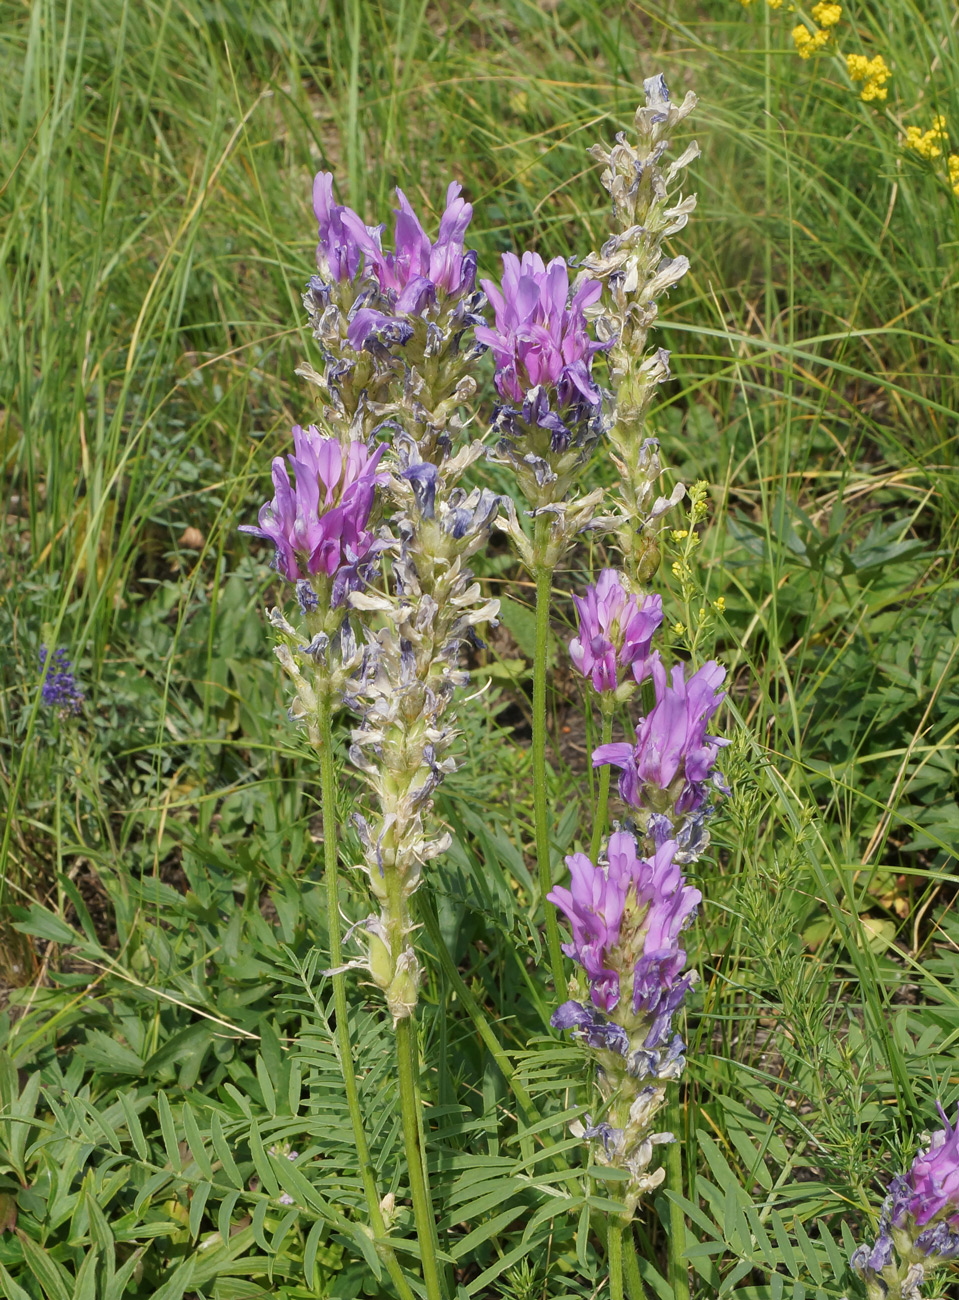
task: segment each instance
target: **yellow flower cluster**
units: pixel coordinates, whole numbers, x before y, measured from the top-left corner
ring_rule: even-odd
[[[842,6],[837,3],[831,3],[825,0],[813,7],[811,13],[814,20],[821,28],[828,29],[834,27],[840,22],[842,14]]]
[[[846,58],[848,75],[853,82],[862,82],[861,99],[866,102],[877,100],[886,100],[888,91],[884,83],[890,78],[891,72],[882,55],[876,55],[872,60],[861,54],[848,54]]]
[[[812,17],[819,26],[810,29],[804,24],[799,24],[793,28],[792,38],[798,54],[802,59],[808,59],[826,45],[832,33],[832,29],[838,25],[842,16],[842,6],[829,0],[821,0],[811,9]],[[779,0],[778,4],[772,7],[779,7],[783,0]]]
[[[905,147],[911,149],[926,159],[934,159],[940,157],[942,153],[942,143],[946,138],[946,118],[942,115],[937,115],[933,120],[932,128],[924,132],[919,127],[911,126],[906,129]]]
[[[955,194],[959,197],[959,154],[951,154],[948,158],[948,167],[949,181]]]
[[[792,30],[792,38],[797,52],[802,59],[809,59],[828,42],[831,32],[827,29],[814,28],[811,32],[804,24],[799,24]]]

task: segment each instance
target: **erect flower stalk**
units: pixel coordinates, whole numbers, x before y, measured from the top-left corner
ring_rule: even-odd
[[[628,1181],[617,1188],[631,1220],[643,1195],[663,1182],[666,1169],[652,1166],[655,1148],[674,1139],[655,1119],[667,1101],[667,1084],[679,1078],[685,1066],[685,1044],[671,1024],[696,976],[684,970],[686,958],[679,936],[695,917],[701,892],[687,884],[681,868],[704,852],[713,791],[727,791],[714,765],[726,740],[708,735],[706,728],[722,701],[723,669],[711,662],[689,677],[679,663],[669,677],[651,641],[663,618],[659,597],[632,597],[620,574],[608,569],[577,603],[581,626],[570,646],[572,661],[604,702],[628,698],[642,680],[651,676],[657,702],[636,728],[637,744],[608,743],[608,730],[593,757],[594,766],[622,768],[619,790],[632,815],[624,827],[615,830],[598,856],[599,837],[594,835],[591,857],[578,853],[567,857],[571,885],[555,887],[548,896],[571,923],[572,937],[562,950],[582,968],[565,1000],[554,1012],[551,1023],[585,1044],[593,1060],[599,1112],[574,1129],[589,1142],[593,1162],[628,1172]]]
[[[678,178],[700,152],[693,142],[673,162],[663,167],[660,161],[670,146],[673,129],[694,110],[697,98],[690,91],[680,105],[672,104],[662,75],[644,80],[646,104],[635,111],[633,139],[621,133],[613,146],[596,145],[589,151],[605,165],[600,180],[612,199],[613,230],[603,248],[583,260],[584,270],[605,284],[602,300],[595,308],[597,333],[607,344],[609,382],[614,398],[609,437],[620,476],[618,513],[612,520],[630,574],[641,587],[648,583],[660,565],[656,520],[685,494],[680,484],[667,499],[654,496],[661,471],[657,440],[646,436],[646,419],[658,386],[669,378],[669,353],[663,348],[647,353],[648,332],[658,317],[658,299],[684,276],[690,264],[685,256],[670,258],[663,250],[663,241],[684,228],[697,201],[694,195],[684,197],[673,192]]]
[[[588,332],[584,311],[600,297],[601,285],[584,278],[571,290],[566,262],[558,257],[546,265],[538,254],[529,251],[520,258],[505,253],[501,286],[482,281],[496,313],[494,327],[478,327],[477,338],[490,346],[495,362],[495,383],[501,399],[495,410],[492,427],[499,437],[491,458],[510,467],[529,506],[532,529],[524,528],[509,498],[499,525],[509,535],[518,557],[534,579],[536,628],[534,656],[531,759],[537,876],[544,901],[552,884],[546,751],[547,727],[546,678],[553,574],[578,534],[592,525],[602,490],[577,497],[574,483],[603,430],[602,394],[592,377],[592,357],[601,346]],[[565,990],[565,978],[556,917],[546,908],[546,934],[554,985],[561,996]]]
[[[295,478],[293,482],[281,457],[273,461],[274,498],[260,509],[258,524],[240,529],[273,542],[277,572],[295,587],[301,626],[295,628],[278,607],[271,611],[270,620],[279,636],[275,653],[295,689],[290,716],[302,725],[319,757],[325,876],[337,1048],[361,1180],[377,1249],[401,1298],[412,1300],[412,1292],[387,1238],[388,1232],[363,1123],[356,1080],[342,961],[332,716],[341,706],[346,683],[362,662],[344,604],[348,594],[368,580],[377,563],[380,548],[370,527],[377,496],[388,476],[378,468],[383,448],[370,452],[366,444],[321,434],[316,427],[293,427],[294,453],[286,458]]]

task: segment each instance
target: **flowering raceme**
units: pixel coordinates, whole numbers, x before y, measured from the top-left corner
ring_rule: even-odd
[[[570,642],[570,656],[576,669],[591,680],[595,690],[602,693],[614,691],[620,686],[620,670],[631,670],[635,681],[639,683],[652,672],[651,639],[663,620],[662,598],[657,594],[647,594],[641,601],[626,588],[621,574],[610,568],[601,572],[595,586],[588,587],[584,596],[573,598],[579,617],[579,635]]]
[[[597,301],[603,288],[598,281],[584,280],[569,301],[569,278],[566,262],[558,256],[546,265],[538,254],[525,251],[521,260],[513,253],[503,254],[503,276],[501,288],[488,279],[481,282],[494,309],[495,327],[478,327],[477,338],[491,347],[496,365],[495,382],[499,393],[508,400],[523,402],[531,389],[543,385],[556,390],[560,407],[583,401],[594,407],[600,403],[600,393],[590,374],[591,355],[604,345],[589,338],[583,310]]]
[[[317,271],[308,282],[303,299],[323,362],[322,371],[305,362],[297,372],[324,391],[326,421],[349,428],[352,437],[369,439],[382,427],[385,407],[391,414],[390,429],[406,428],[428,460],[450,451],[452,433],[464,424],[459,408],[475,394],[474,362],[486,347],[463,339],[483,318],[478,312],[484,296],[475,286],[477,253],[464,249],[464,238],[473,213],[456,183],[450,183],[436,241],[430,239],[403,192],[397,189],[393,251],[383,249],[383,226],[367,226],[353,209],[334,203],[331,174],[321,172],[314,181],[314,208],[318,223]]]
[[[276,571],[294,583],[319,574],[333,580],[332,605],[337,605],[361,582],[360,564],[371,555],[375,540],[368,526],[377,484],[385,481],[386,476],[376,472],[383,449],[382,443],[372,452],[360,441],[340,442],[336,437],[323,435],[312,424],[306,431],[299,425],[293,427],[294,452],[286,457],[296,477],[293,485],[282,457],[274,458],[272,474],[275,496],[259,510],[258,525],[243,525],[240,530],[272,541],[276,548]]]
[[[666,841],[647,857],[641,856],[635,837],[626,830],[611,834],[605,858],[596,865],[582,853],[568,857],[572,887],[555,887],[547,897],[564,912],[572,927],[572,940],[563,950],[581,965],[589,984],[589,1002],[572,997],[557,1007],[550,1022],[596,1053],[596,1082],[605,1110],[600,1123],[575,1124],[572,1131],[589,1143],[594,1162],[627,1171],[630,1181],[617,1191],[631,1217],[642,1195],[661,1183],[665,1170],[650,1168],[655,1146],[672,1140],[672,1134],[653,1131],[653,1119],[664,1103],[666,1081],[678,1079],[685,1066],[683,1038],[672,1030],[673,1017],[693,983],[695,973],[681,974],[687,957],[678,937],[694,916],[701,899],[700,891],[687,885],[676,860],[676,843]]]
[[[583,278],[570,297],[568,266],[561,257],[546,264],[538,254],[526,251],[521,259],[511,253],[504,254],[502,286],[488,280],[480,282],[494,308],[495,326],[479,325],[476,329],[477,342],[489,345],[495,361],[495,384],[503,401],[494,411],[493,428],[501,434],[496,453],[512,466],[523,494],[536,511],[548,505],[553,513],[554,546],[550,562],[553,567],[572,536],[591,522],[595,509],[593,496],[556,510],[552,509],[566,502],[579,469],[605,427],[601,391],[591,375],[594,352],[609,346],[590,337],[584,312],[602,295],[601,283]],[[533,555],[527,554],[519,531],[511,529],[525,563],[534,564]]]
[[[658,656],[652,661],[651,672],[656,694],[656,705],[636,727],[637,744],[617,743],[600,746],[593,754],[594,767],[609,763],[623,770],[618,787],[625,803],[661,814],[670,806],[679,814],[695,813],[705,805],[710,777],[715,781],[719,774],[712,774],[720,749],[730,742],[726,739],[708,736],[705,728],[726,696],[717,690],[725,678],[725,668],[711,660],[686,680],[683,665],[674,665],[670,681]]]
[[[610,837],[605,864],[594,865],[584,853],[573,854],[566,859],[571,875],[571,888],[556,886],[547,897],[564,912],[572,927],[572,943],[564,945],[564,952],[582,966],[590,982],[590,998],[595,1008],[611,1014],[623,998],[632,1016],[657,1017],[661,995],[668,994],[685,962],[685,952],[677,946],[678,936],[702,899],[699,890],[686,886],[678,865],[673,862],[675,845],[667,841],[648,859],[639,856],[634,835],[620,830]],[[663,1037],[660,1025],[655,1042],[643,1041],[645,1047],[658,1046]]]

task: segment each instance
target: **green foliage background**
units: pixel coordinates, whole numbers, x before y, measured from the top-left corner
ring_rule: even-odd
[[[0,4],[0,375],[0,441],[4,487],[0,785],[7,810],[0,855],[5,1008],[0,1026],[0,1288],[11,1300],[388,1295],[362,1219],[328,1014],[314,772],[284,712],[261,609],[278,595],[271,574],[235,531],[263,498],[268,463],[313,400],[293,369],[312,350],[298,296],[313,261],[312,173],[332,168],[342,200],[380,221],[399,182],[419,209],[436,212],[451,176],[467,187],[484,274],[510,246],[575,256],[602,242],[606,212],[585,147],[627,125],[644,76],[663,69],[675,93],[696,89],[699,209],[679,245],[693,266],[670,300],[657,341],[671,349],[674,374],[654,422],[675,477],[709,481],[713,513],[697,554],[702,596],[685,602],[662,566],[677,649],[730,666],[731,797],[697,881],[708,901],[689,943],[703,980],[689,1015],[690,1066],[678,1116],[686,1176],[653,1203],[638,1233],[650,1293],[667,1300],[663,1228],[670,1201],[683,1207],[692,1295],[748,1299],[855,1294],[844,1265],[852,1239],[871,1232],[884,1185],[957,1090],[959,923],[955,917],[959,616],[957,597],[958,206],[945,166],[902,151],[903,126],[959,121],[959,48],[952,7],[934,0],[847,4],[837,39],[843,50],[883,54],[894,71],[886,105],[862,104],[833,52],[803,64],[790,46],[791,14],[727,0],[668,0],[659,8],[591,0],[294,3],[252,0]],[[422,940],[432,974],[421,1011],[430,1158],[450,1272],[463,1297],[588,1297],[603,1282],[602,1211],[616,1191],[585,1176],[566,1129],[585,1070],[578,1050],[543,1034],[551,1007],[537,929],[543,909],[526,860],[531,838],[527,748],[528,589],[500,555],[488,557],[485,577],[506,602],[502,637],[475,675],[494,688],[464,716],[463,764],[440,801],[456,841],[425,889]],[[397,1236],[409,1236],[388,1033],[356,985],[353,1034],[381,1186],[398,1194]],[[577,747],[559,743],[580,699],[563,673],[563,602],[557,616],[553,835],[558,856],[588,841],[590,780]],[[88,697],[80,720],[60,723],[39,705],[37,655],[41,643],[67,646]],[[569,590],[608,558],[596,550],[560,579]]]

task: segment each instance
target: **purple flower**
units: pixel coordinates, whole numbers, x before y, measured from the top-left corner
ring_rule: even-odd
[[[674,948],[645,953],[635,965],[633,989],[633,1010],[635,1015],[644,1014],[651,1023],[643,1045],[647,1049],[659,1049],[669,1036],[673,1015],[680,1006],[693,981],[692,974],[680,979],[679,975],[685,963],[686,953],[682,949]]]
[[[571,1031],[572,1038],[584,1040],[587,1045],[595,1050],[608,1050],[624,1057],[628,1047],[628,1037],[623,1027],[610,1021],[601,1013],[592,1007],[571,1000],[561,1004],[551,1016],[550,1023],[555,1028]]]
[[[934,1135],[928,1151],[916,1157],[906,1174],[900,1196],[894,1198],[892,1224],[899,1228],[909,1217],[920,1227],[941,1216],[950,1226],[959,1227],[959,1115],[955,1129],[951,1127],[943,1109],[936,1103],[945,1128]]]
[[[356,353],[364,349],[371,352],[384,351],[395,345],[404,346],[411,338],[414,331],[408,321],[367,306],[361,306],[350,316],[346,340]]]
[[[465,234],[472,216],[472,206],[459,197],[462,186],[454,182],[448,186],[445,208],[435,243],[430,240],[403,192],[396,190],[399,206],[396,212],[394,252],[383,252],[379,232],[371,232],[354,212],[344,209],[343,222],[375,273],[381,290],[397,314],[419,314],[437,298],[438,291],[451,298],[471,293],[474,289],[477,253],[464,251]]]
[[[584,853],[569,855],[565,860],[571,874],[571,889],[557,885],[546,897],[564,912],[572,927],[572,943],[562,945],[564,953],[582,965],[592,983],[591,998],[596,1007],[608,1012],[615,1007],[619,999],[619,975],[607,965],[608,955],[617,949],[619,930],[631,877],[629,852],[623,852],[614,857],[612,850],[613,835],[608,869],[594,865]],[[635,840],[622,832],[619,836],[632,844],[632,861],[635,862]]]
[[[662,955],[665,950],[672,948],[681,932],[691,921],[702,898],[700,890],[685,884],[685,879],[675,858],[676,844],[668,840],[649,858],[636,858],[633,870],[637,900],[641,906],[647,906],[644,947],[646,952]],[[624,832],[618,832],[610,837],[610,853],[615,839],[633,839]]]
[[[637,744],[615,743],[601,746],[593,753],[593,766],[609,764],[623,769],[618,788],[625,802],[636,808],[648,806],[651,799],[661,803],[661,792],[675,793],[675,812],[680,813],[696,812],[705,803],[708,781],[720,750],[729,740],[706,735],[706,727],[725,697],[717,691],[725,677],[725,668],[710,660],[687,681],[682,664],[673,666],[670,683],[659,657],[651,659],[651,672],[656,694],[656,705],[636,728]],[[683,783],[677,793],[671,789],[677,778]]]
[[[609,1013],[618,1005],[626,950],[641,953],[634,961],[632,1011],[666,1025],[689,986],[690,980],[680,981],[681,991],[669,1001],[687,954],[677,944],[679,934],[690,920],[702,897],[698,890],[686,885],[679,867],[673,860],[676,845],[668,840],[650,859],[639,857],[634,836],[621,830],[609,837],[606,866],[595,866],[585,854],[573,854],[566,859],[571,875],[570,889],[557,885],[546,897],[564,912],[572,927],[572,943],[562,945],[564,953],[581,964],[591,982],[591,1001],[600,1010]],[[661,1026],[649,1046],[656,1046],[663,1040]],[[629,933],[623,933],[624,916],[628,916]]]
[[[521,404],[530,390],[542,385],[557,390],[560,406],[584,402],[593,407],[600,405],[600,393],[590,374],[592,355],[605,345],[589,338],[583,311],[600,297],[603,288],[599,281],[585,280],[569,302],[569,277],[565,259],[555,258],[547,266],[537,253],[525,252],[521,260],[511,253],[504,253],[502,288],[487,279],[481,282],[494,309],[495,327],[478,326],[475,337],[490,346],[495,360],[497,389],[504,398]]]
[[[62,717],[80,713],[84,695],[77,685],[72,670],[72,665],[64,648],[59,648],[51,656],[41,690],[42,701],[48,706],[57,707]],[[41,645],[39,653],[39,667],[42,674],[47,665],[48,651],[46,645]]]
[[[332,604],[339,604],[357,579],[357,566],[374,551],[374,537],[367,527],[377,484],[384,482],[387,475],[375,473],[384,445],[371,452],[360,440],[342,444],[335,437],[322,435],[314,425],[305,430],[299,425],[293,427],[294,453],[286,457],[296,477],[294,486],[281,456],[274,459],[272,473],[275,497],[260,508],[257,526],[243,525],[240,530],[272,541],[276,548],[276,569],[293,583],[318,574],[334,578]]]
[[[338,282],[354,279],[359,269],[362,253],[360,244],[344,218],[348,216],[363,225],[357,214],[347,207],[336,204],[333,198],[333,175],[328,172],[321,172],[314,178],[313,193],[313,205],[318,224],[317,262],[319,267],[328,273],[329,278]],[[370,232],[363,226],[368,238],[373,238],[376,232]]]
[[[579,635],[569,643],[570,655],[575,668],[586,677],[591,677],[596,692],[615,691],[619,684],[619,669],[631,668],[636,681],[640,682],[652,671],[650,649],[652,637],[663,620],[662,599],[658,594],[647,595],[640,601],[626,589],[621,573],[606,568],[600,573],[595,587],[588,587],[584,597],[573,597],[579,617]]]

